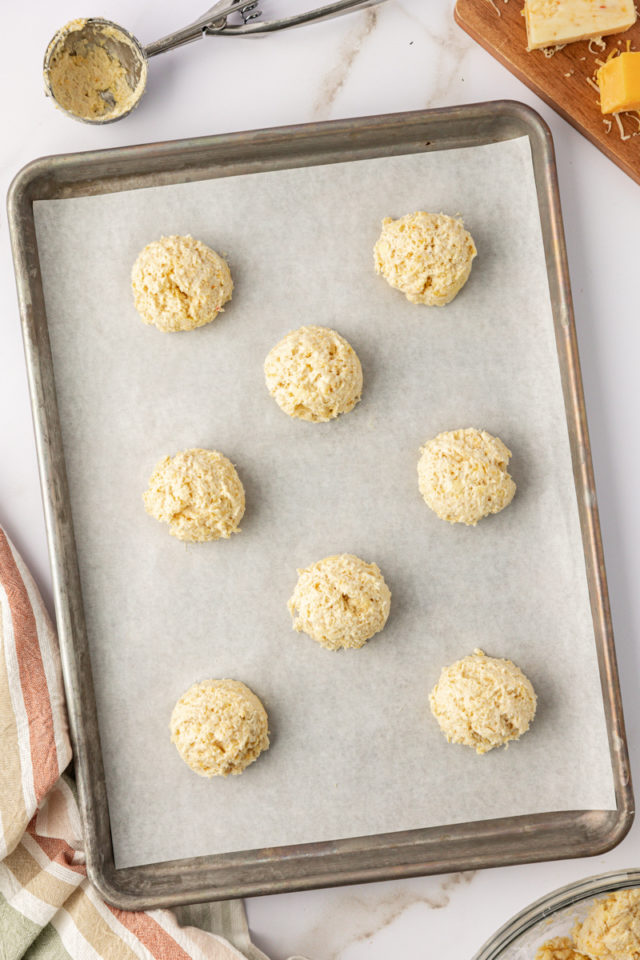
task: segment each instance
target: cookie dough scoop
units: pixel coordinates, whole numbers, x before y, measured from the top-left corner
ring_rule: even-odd
[[[385,0],[342,0],[283,19],[262,22],[257,0],[220,0],[193,23],[144,47],[133,34],[119,25],[103,18],[76,18],[55,33],[46,50],[43,67],[45,91],[62,111],[73,118],[87,123],[102,124],[113,122],[126,116],[138,105],[145,91],[149,58],[209,35],[241,36],[254,35],[306,24],[372,6]],[[227,18],[237,13],[241,22],[229,23]]]

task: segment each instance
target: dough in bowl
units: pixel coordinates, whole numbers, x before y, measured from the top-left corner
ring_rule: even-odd
[[[640,888],[614,891],[605,898],[597,900],[582,923],[577,923],[572,932],[577,951],[590,960],[638,960],[640,956]]]
[[[568,937],[555,937],[543,944],[536,952],[534,960],[588,960],[584,955],[577,952],[574,947],[573,941]]]
[[[442,670],[439,680],[429,696],[431,710],[448,741],[473,747],[478,754],[483,754],[496,747],[517,739],[528,730],[535,715],[537,699],[532,684],[517,666],[509,660],[489,657],[477,648],[473,654],[455,662]]]
[[[464,286],[470,274],[473,259],[477,252],[473,239],[463,226],[462,220],[445,215],[418,211],[394,220],[388,217],[382,220],[382,231],[374,247],[374,260],[376,272],[382,275],[391,286],[405,294],[411,303],[441,306],[450,302]]]
[[[229,268],[224,259],[203,243],[189,236],[172,235],[149,243],[140,253],[133,267],[131,278],[135,306],[144,322],[164,332],[188,331],[210,323],[232,297],[233,284]]]
[[[264,369],[267,388],[282,410],[292,417],[313,422],[324,422],[350,411],[360,399],[363,385],[362,369],[357,355],[348,342],[334,330],[317,326],[305,326],[289,333],[270,351],[265,360]]]
[[[517,488],[507,469],[511,452],[500,439],[486,432],[471,428],[440,433],[422,447],[417,469],[420,492],[428,506],[442,519],[452,523],[462,523],[473,526],[482,518],[500,511],[510,504]]]
[[[327,557],[298,572],[299,576],[294,592],[288,604],[293,620],[293,629],[304,632],[327,649],[359,648],[375,634],[384,628],[389,614],[391,594],[377,565],[368,563],[353,554],[342,554]]]
[[[243,486],[232,463],[218,451],[195,448],[162,458],[156,466],[143,497],[146,511],[157,520],[168,523],[170,534],[184,541],[198,542],[228,538],[233,533],[239,532],[239,524],[245,512],[245,495]]]
[[[242,682],[230,679],[212,679],[192,685],[178,700],[173,710],[170,721],[171,739],[185,763],[196,773],[205,777],[238,775],[269,746],[267,713],[259,698]]]

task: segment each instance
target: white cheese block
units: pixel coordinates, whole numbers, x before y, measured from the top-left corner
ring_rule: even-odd
[[[524,12],[526,23],[529,50],[569,43],[624,31],[634,24],[636,19],[636,11],[633,0],[525,0]]]

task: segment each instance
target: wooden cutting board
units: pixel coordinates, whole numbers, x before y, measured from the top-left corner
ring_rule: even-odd
[[[640,50],[640,20],[625,33],[603,38],[605,49],[599,49],[596,43],[583,41],[569,44],[548,57],[540,50],[527,52],[525,22],[522,13],[524,0],[457,0],[454,13],[456,22],[481,45],[635,180],[640,184],[640,119],[633,113],[620,113],[625,141],[621,135],[614,117],[603,117],[600,111],[598,92],[589,83],[599,65],[614,48],[626,52],[628,40],[632,50]]]

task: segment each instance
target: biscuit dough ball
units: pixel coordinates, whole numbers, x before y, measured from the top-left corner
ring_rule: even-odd
[[[361,398],[363,379],[361,365],[357,355],[349,343],[334,330],[317,326],[307,326],[290,332],[270,351],[265,360],[264,369],[267,388],[282,410],[290,416],[312,422],[324,422],[350,411]]]
[[[232,298],[233,284],[229,268],[224,259],[203,243],[189,236],[172,235],[150,243],[141,251],[132,269],[131,279],[135,306],[144,322],[164,332],[187,331],[210,323],[222,309],[223,305]]]
[[[507,470],[511,452],[500,439],[486,432],[471,428],[439,433],[422,447],[417,469],[420,492],[428,506],[444,521],[475,526],[480,519],[499,512],[511,503],[517,487]]]
[[[173,709],[170,721],[171,740],[175,745],[181,757],[194,772],[205,777],[238,775],[269,746],[267,713],[259,698],[242,682],[230,679],[212,679],[192,685],[180,698]]]
[[[239,524],[245,512],[245,495],[243,486],[232,463],[218,451],[195,448],[178,453],[174,456],[165,456],[156,466],[143,497],[146,511],[157,520],[168,523],[170,534],[184,541],[198,542],[228,538],[233,533],[239,532]]]
[[[628,889],[614,892],[603,899],[596,901],[582,924],[577,923],[572,933],[577,950],[591,960],[638,960],[640,956],[640,889]]]
[[[473,654],[455,662],[442,670],[439,680],[429,696],[431,710],[448,741],[473,747],[479,755],[496,747],[518,738],[527,731],[535,715],[537,698],[531,683],[518,667],[509,660],[488,657],[480,650],[475,650]]]
[[[293,621],[293,629],[304,632],[327,649],[359,648],[375,634],[384,629],[390,610],[391,594],[376,563],[367,563],[354,554],[331,555],[298,572],[299,578],[288,605]]]
[[[382,231],[374,247],[374,260],[376,272],[382,275],[392,287],[401,291],[411,303],[441,306],[450,302],[466,283],[471,271],[472,261],[477,252],[472,236],[464,229],[462,220],[442,214],[433,214],[419,211],[394,220],[388,217],[382,220]]]

